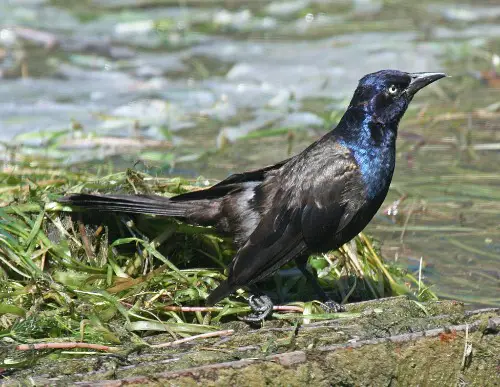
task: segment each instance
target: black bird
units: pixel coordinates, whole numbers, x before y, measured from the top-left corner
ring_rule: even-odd
[[[246,321],[257,321],[266,317],[272,310],[271,299],[257,290],[255,283],[271,275],[287,262],[294,260],[330,310],[340,311],[342,306],[330,300],[306,267],[308,256],[312,253],[320,253],[338,248],[361,232],[379,209],[387,194],[395,166],[395,145],[399,122],[416,92],[433,82],[447,75],[443,73],[409,73],[393,70],[383,70],[365,76],[361,79],[347,110],[336,127],[297,155],[271,166],[233,175],[208,189],[182,194],[168,199],[160,196],[128,195],[106,196],[83,194],[73,194],[63,198],[61,202],[91,210],[145,214],[181,218],[187,223],[214,227],[218,232],[232,236],[238,250],[229,266],[228,277],[208,296],[207,303],[211,306],[241,287],[248,287],[253,295],[248,299],[254,313]]]

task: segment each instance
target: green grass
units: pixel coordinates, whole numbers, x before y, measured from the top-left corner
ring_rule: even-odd
[[[204,306],[204,300],[224,277],[224,268],[235,252],[229,240],[219,237],[209,228],[187,225],[175,220],[147,217],[122,219],[112,214],[95,216],[76,212],[70,213],[55,200],[66,192],[154,192],[167,196],[200,188],[201,183],[177,178],[158,178],[131,171],[100,177],[85,173],[74,173],[41,167],[35,168],[17,166],[6,168],[0,174],[0,336],[9,347],[24,343],[63,342],[83,341],[87,343],[104,344],[127,348],[134,343],[142,343],[141,336],[158,332],[167,332],[175,339],[218,330],[221,323],[233,320],[249,311],[243,290],[219,303],[217,307],[185,312],[180,307]],[[310,263],[318,272],[324,286],[344,302],[403,294],[413,295],[416,300],[435,299],[435,295],[411,275],[384,262],[372,240],[367,235],[361,235],[335,253],[311,257]],[[264,284],[275,299],[290,301],[313,298],[305,281],[299,276],[278,273]],[[293,321],[340,317],[336,315],[326,315],[319,302],[291,302],[292,308],[285,314],[275,313],[276,318]],[[22,355],[2,367],[24,367],[27,363]]]

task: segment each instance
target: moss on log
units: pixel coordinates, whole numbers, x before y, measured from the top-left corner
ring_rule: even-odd
[[[63,357],[45,358],[30,369],[15,372],[3,382],[7,385],[30,384],[47,385],[76,383],[81,386],[165,385],[186,386],[230,386],[237,385],[252,386],[275,385],[300,386],[311,384],[318,386],[340,385],[345,386],[405,386],[410,385],[449,386],[456,385],[491,386],[500,384],[500,307],[465,312],[463,304],[452,301],[431,302],[420,304],[403,297],[347,305],[348,312],[359,312],[360,316],[295,325],[279,320],[266,321],[261,329],[253,329],[240,322],[222,324],[221,329],[234,329],[234,335],[199,340],[161,349],[142,347],[131,351],[127,354],[74,358]],[[150,344],[159,344],[165,338],[159,335],[147,339]]]

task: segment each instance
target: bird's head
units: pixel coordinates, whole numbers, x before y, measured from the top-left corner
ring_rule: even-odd
[[[351,108],[361,108],[372,116],[379,122],[383,124],[389,124],[393,123],[397,124],[404,114],[410,102],[415,94],[421,89],[437,80],[447,76],[443,73],[424,72],[414,73],[408,73],[396,70],[382,70],[377,72],[365,75],[360,81],[349,106]]]

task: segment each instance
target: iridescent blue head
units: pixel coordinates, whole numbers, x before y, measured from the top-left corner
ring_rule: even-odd
[[[391,124],[397,125],[404,114],[410,102],[415,94],[421,89],[437,80],[447,76],[443,73],[433,73],[429,72],[415,73],[408,73],[396,70],[383,70],[366,75],[361,79],[348,108],[360,108],[370,115],[377,122],[384,125]]]

